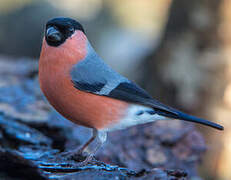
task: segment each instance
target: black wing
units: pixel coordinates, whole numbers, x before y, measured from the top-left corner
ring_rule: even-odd
[[[117,99],[139,104],[149,106],[155,109],[156,111],[157,109],[162,110],[170,113],[173,115],[177,115],[174,109],[171,108],[155,100],[144,90],[138,86],[134,83],[130,82],[122,82],[107,95],[109,97],[111,97]]]

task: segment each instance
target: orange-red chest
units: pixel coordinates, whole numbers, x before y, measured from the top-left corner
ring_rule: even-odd
[[[44,94],[52,106],[61,114],[68,119],[72,121],[77,124],[98,129],[106,128],[112,125],[117,123],[124,117],[128,104],[125,102],[117,100],[102,96],[95,95],[90,93],[83,92],[75,88],[71,80],[70,72],[73,65],[86,56],[86,39],[78,35],[77,33],[73,35],[71,39],[66,40],[66,42],[59,47],[49,47],[44,40],[40,57],[39,66],[39,76],[40,86]]]

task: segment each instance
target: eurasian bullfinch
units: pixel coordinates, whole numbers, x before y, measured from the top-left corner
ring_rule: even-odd
[[[48,101],[59,113],[69,120],[77,124],[88,127],[93,129],[93,137],[79,150],[75,152],[78,153],[88,152],[90,158],[96,151],[106,140],[107,132],[115,130],[122,129],[139,124],[142,124],[158,120],[171,119],[178,119],[203,124],[223,131],[223,127],[212,122],[189,115],[167,106],[154,99],[144,90],[133,82],[119,74],[109,67],[99,56],[95,51],[88,40],[84,30],[81,24],[74,20],[69,18],[55,18],[47,21],[45,32],[39,63],[39,79],[41,88]]]

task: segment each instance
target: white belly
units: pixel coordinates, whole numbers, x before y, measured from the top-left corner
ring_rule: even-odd
[[[157,120],[162,120],[167,119],[166,117],[159,115],[155,113],[156,114],[150,114],[149,111],[154,111],[152,108],[141,105],[135,104],[131,104],[129,108],[128,107],[127,112],[124,118],[123,118],[116,124],[108,128],[107,131],[111,131],[115,130],[124,129],[128,127],[133,126],[138,124],[142,124],[150,122],[153,122]],[[139,112],[143,112],[142,114]]]

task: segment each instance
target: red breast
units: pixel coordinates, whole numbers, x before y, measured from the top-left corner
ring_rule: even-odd
[[[95,95],[90,93],[83,92],[75,88],[72,83],[70,73],[71,69],[78,61],[82,60],[86,57],[87,51],[87,38],[81,31],[77,31],[61,45],[57,47],[52,47],[47,44],[44,39],[39,63],[39,79],[41,88],[46,97],[52,106],[61,114],[68,119],[74,122],[74,123],[93,128],[100,129],[106,128],[119,122],[122,117],[124,117],[126,110],[128,106],[128,103],[114,99],[102,96]]]

